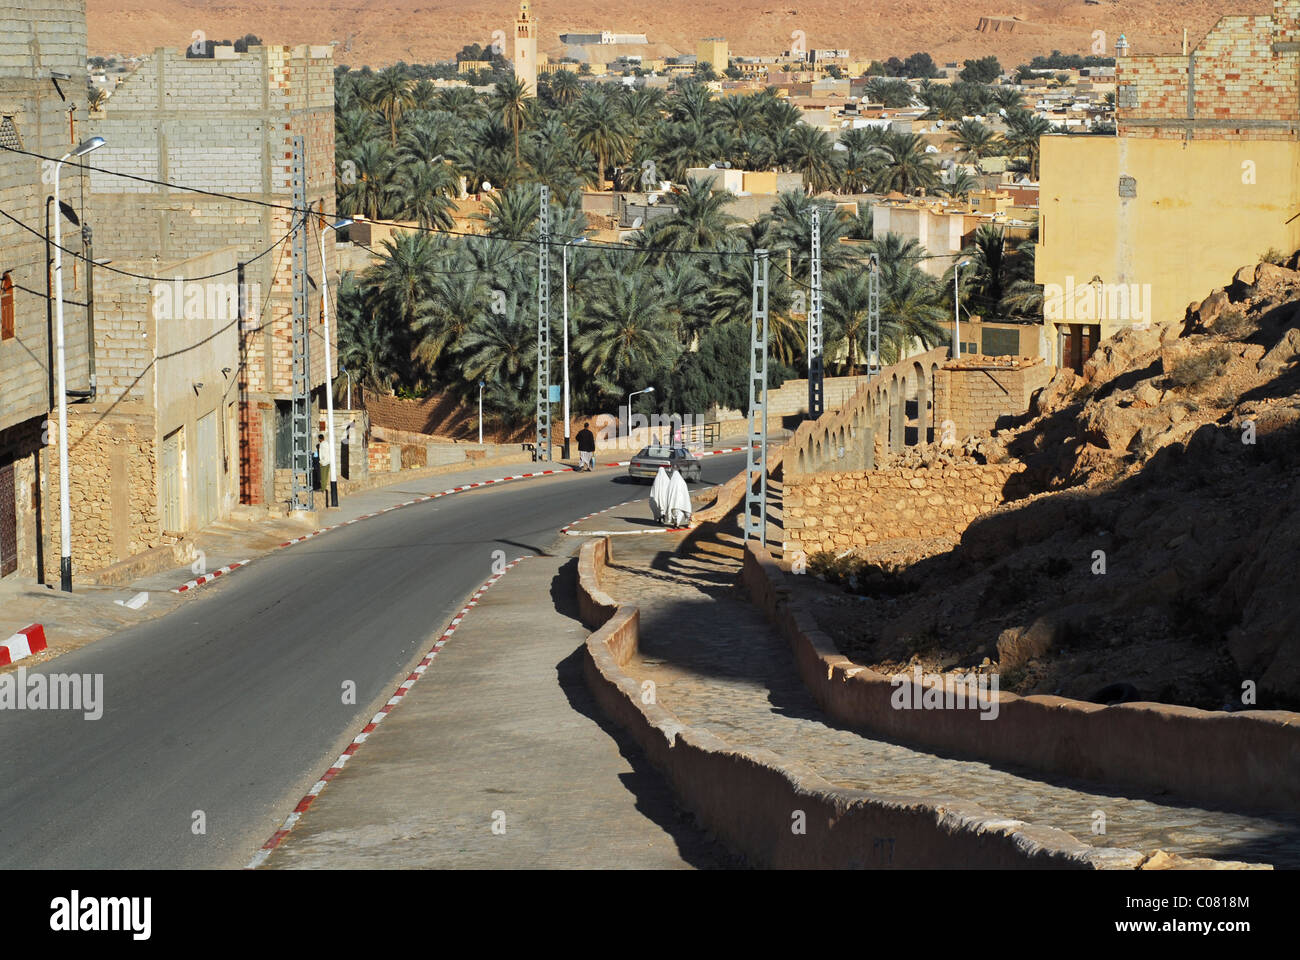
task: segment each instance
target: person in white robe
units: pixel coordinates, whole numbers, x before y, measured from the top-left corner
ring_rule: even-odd
[[[668,504],[669,498],[670,483],[667,471],[664,467],[660,467],[652,484],[650,495],[650,504],[653,516],[656,522],[663,522]]]
[[[680,471],[674,470],[669,481],[666,516],[666,524],[671,527],[685,527],[690,523],[692,512],[692,505],[688,488],[684,477]]]

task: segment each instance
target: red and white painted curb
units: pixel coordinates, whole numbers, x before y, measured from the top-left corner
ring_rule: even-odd
[[[501,573],[493,575],[474,593],[464,607],[454,616],[426,655],[398,687],[394,693],[307,793],[247,865],[246,870],[260,867],[291,831],[329,782],[339,774],[347,762],[423,675],[472,608],[478,604],[485,592],[514,566],[532,556],[527,554],[507,563]]]
[[[618,508],[626,506],[637,501],[635,500],[629,500],[603,509],[576,519],[560,529],[560,533],[572,535],[586,535],[585,532],[579,532],[575,534],[570,534],[571,528],[584,521],[591,518]]]
[[[0,642],[0,666],[7,665],[30,656],[47,648],[47,644],[43,624],[32,624],[16,633],[6,640]]]
[[[252,561],[242,560],[222,567],[208,574],[199,576],[172,590],[171,592],[182,593],[216,579],[233,570],[246,565]]]

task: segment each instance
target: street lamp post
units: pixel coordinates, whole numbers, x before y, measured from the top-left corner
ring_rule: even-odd
[[[479,385],[478,408],[478,442],[480,446],[483,444],[483,391],[486,381],[480,380]]]
[[[570,457],[570,392],[569,369],[569,337],[568,304],[567,265],[569,245],[586,243],[587,237],[576,237],[562,244],[563,329],[563,408],[564,430],[562,453],[562,458],[567,461]]]
[[[325,228],[338,230],[350,225],[353,221],[347,218],[332,224],[325,223],[322,217],[319,231],[322,272],[322,297],[323,329],[325,345],[327,421],[327,440],[330,457],[330,475],[329,506],[338,507],[337,476],[337,462],[333,408],[332,365],[332,349],[330,333],[328,295],[328,269],[326,261],[325,240]],[[349,409],[350,407],[350,377],[349,379]]]
[[[954,270],[954,331],[953,354],[954,358],[960,358],[961,354],[959,289],[958,280],[960,268],[969,265],[970,261],[966,260],[956,264]]]
[[[61,212],[59,207],[60,174],[63,163],[71,157],[81,157],[105,145],[104,138],[96,136],[82,142],[57,162],[54,173],[54,204],[55,208],[54,241],[54,263],[56,322],[56,351],[59,427],[61,559],[60,564],[61,591],[72,591],[72,570],[70,540],[70,511],[67,428],[66,378],[62,270]]]
[[[629,394],[628,413],[628,437],[631,438],[632,429],[631,425],[632,421],[632,400],[636,395],[653,393],[655,388],[652,386],[639,391],[635,391]]]

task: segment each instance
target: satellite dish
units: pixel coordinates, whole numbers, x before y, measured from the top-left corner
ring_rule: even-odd
[[[644,222],[644,217],[636,217],[633,221],[631,225],[631,229],[638,229],[642,227]]]
[[[484,180],[482,184],[482,188],[483,192],[491,192],[492,186],[488,180]]]

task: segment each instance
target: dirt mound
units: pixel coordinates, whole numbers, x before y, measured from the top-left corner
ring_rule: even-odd
[[[1065,370],[1039,394],[1029,423],[986,440],[986,447],[1024,462],[1041,493],[1002,507],[970,524],[957,549],[890,572],[890,591],[827,603],[824,623],[853,657],[889,670],[918,661],[936,670],[975,666],[986,658],[999,664],[1003,686],[1022,693],[1053,693],[1102,701],[1141,698],[1211,708],[1300,708],[1300,604],[1294,600],[1294,572],[1300,562],[1300,362],[1300,273],[1288,266],[1247,267],[1178,322],[1124,330],[1102,343],[1079,377]]]

